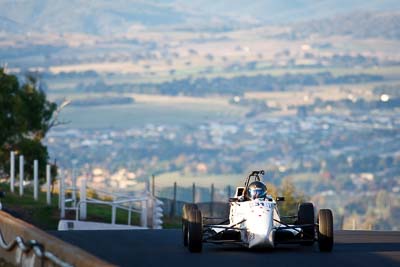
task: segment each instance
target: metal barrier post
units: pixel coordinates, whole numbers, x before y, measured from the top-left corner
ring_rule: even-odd
[[[38,186],[39,188],[38,183],[39,183],[38,178],[38,160],[34,160],[34,175],[33,173],[34,179],[33,178],[34,185],[34,189],[33,196],[35,201],[39,200],[38,199]]]
[[[75,208],[76,204],[76,188],[77,190],[76,181],[76,171],[74,167],[72,170],[72,195],[73,205]]]
[[[128,218],[128,225],[131,225],[131,216],[132,202],[129,202]]]
[[[176,214],[176,205],[177,189],[177,182],[174,182],[173,191],[173,199],[171,205],[170,213],[170,217],[174,217]]]
[[[196,189],[195,183],[193,183],[192,188],[192,203],[195,203]]]
[[[61,206],[61,212],[60,216],[61,218],[65,218],[65,179],[63,173],[60,177],[60,194],[61,200],[60,198]]]
[[[14,192],[15,175],[15,153],[16,152],[12,151],[10,153],[10,190],[13,194]]]
[[[21,155],[19,157],[19,195],[22,196],[23,196],[24,190],[24,184],[23,186],[24,180],[24,157],[25,156]]]
[[[153,173],[152,178],[152,197],[155,197],[155,176]]]
[[[214,202],[214,184],[211,184],[210,195],[210,214],[212,218],[213,216],[213,212],[214,214],[213,210],[214,206],[213,208]]]
[[[111,224],[115,224],[116,222],[116,204],[114,203],[115,199],[113,197],[112,210],[112,220]]]
[[[51,205],[51,167],[48,163],[46,166],[46,201],[47,205]]]
[[[86,178],[85,178],[81,180],[80,195],[80,201],[81,203],[79,209],[80,207],[80,219],[82,220],[86,220],[87,216],[87,211],[86,194],[86,189],[87,185]]]

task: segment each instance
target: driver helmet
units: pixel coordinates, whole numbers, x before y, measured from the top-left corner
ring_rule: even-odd
[[[265,184],[259,181],[254,181],[249,185],[247,195],[250,199],[265,198],[267,194],[267,188]]]

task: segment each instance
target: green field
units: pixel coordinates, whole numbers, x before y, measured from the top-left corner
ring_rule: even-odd
[[[148,124],[158,124],[175,125],[179,124],[190,125],[212,121],[237,119],[243,115],[243,109],[238,107],[230,107],[226,105],[182,104],[175,105],[166,103],[165,104],[155,103],[137,103],[130,105],[113,105],[93,107],[67,107],[62,111],[61,120],[70,122],[66,127],[77,128],[120,128],[139,127]]]

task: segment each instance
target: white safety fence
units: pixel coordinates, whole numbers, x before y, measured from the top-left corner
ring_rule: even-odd
[[[121,229],[121,225],[116,225],[117,210],[124,210],[128,212],[127,225],[132,226],[132,214],[136,213],[140,215],[140,227],[145,228],[161,229],[162,225],[163,207],[162,209],[163,202],[155,198],[147,190],[138,197],[124,194],[112,193],[98,189],[92,189],[87,186],[87,179],[81,179],[80,186],[79,188],[76,184],[76,179],[73,174],[71,178],[67,184],[67,180],[61,174],[59,186],[60,185],[59,191],[60,216],[63,219],[67,210],[73,210],[75,213],[75,221],[82,221],[87,219],[87,205],[103,205],[111,207],[111,221],[107,229],[112,228],[113,224],[115,229]],[[93,222],[87,222],[84,227],[84,223],[74,223],[74,229],[79,229],[75,226],[80,226],[84,228],[88,225],[99,226],[99,229],[104,229],[104,225],[90,224]],[[91,190],[104,197],[92,198],[87,197],[87,190]],[[66,198],[67,194],[65,193],[68,191],[71,198]],[[71,227],[60,226],[64,229],[70,229]],[[79,191],[79,199],[76,198]]]
[[[131,195],[107,192],[102,190],[89,188],[87,185],[87,179],[81,179],[78,187],[76,176],[73,170],[70,179],[66,179],[64,175],[60,172],[60,177],[58,181],[59,191],[58,205],[60,210],[60,219],[65,221],[66,211],[71,210],[75,212],[75,222],[80,221],[80,223],[74,223],[81,228],[98,225],[91,222],[85,222],[87,219],[87,205],[105,205],[111,207],[111,221],[106,228],[117,229],[121,229],[121,225],[116,225],[117,210],[124,210],[128,212],[127,226],[132,226],[132,214],[140,214],[140,227],[145,228],[162,229],[163,207],[162,209],[163,202],[151,195],[147,190],[141,194]],[[16,173],[15,169],[16,163],[16,154],[13,150],[10,154],[10,191],[14,193],[15,189],[15,185],[19,185],[19,195],[24,196],[24,187],[33,183],[33,197],[34,201],[38,201],[39,191],[39,164],[38,160],[34,160],[33,165],[33,182],[26,181],[24,171],[24,155],[19,155],[19,178],[16,183]],[[46,165],[46,181],[45,188],[47,205],[51,205],[51,165]],[[106,196],[111,201],[106,201],[104,197],[95,199],[87,197],[88,190],[94,191],[97,195]],[[70,227],[63,227],[70,230]],[[133,226],[135,229],[139,226]]]
[[[31,182],[26,181],[25,176],[24,168],[25,164],[24,157],[23,155],[19,155],[19,166],[18,181],[16,181],[16,172],[15,168],[16,164],[16,154],[13,150],[10,153],[10,191],[14,194],[16,183],[19,189],[19,195],[22,196],[24,195],[24,190],[25,186],[33,184],[33,200],[38,201],[39,192],[40,188],[39,181],[39,161],[34,159],[33,166],[33,181]],[[46,196],[46,201],[47,205],[51,205],[51,167],[48,163],[46,166],[46,182],[45,186]]]

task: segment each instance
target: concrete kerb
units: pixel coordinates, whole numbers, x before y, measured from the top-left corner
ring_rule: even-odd
[[[8,243],[15,239],[18,236],[22,237],[24,241],[35,240],[44,246],[45,250],[50,252],[62,260],[74,266],[84,267],[95,266],[114,266],[98,258],[79,248],[65,242],[23,221],[13,217],[6,212],[0,211],[0,229],[6,242]],[[13,264],[23,266],[40,266],[40,261],[36,260],[36,262],[32,251],[26,255],[21,255],[21,250],[15,248],[11,251],[7,251],[1,248],[0,249],[0,257]],[[49,261],[45,261],[44,266],[57,266]]]

